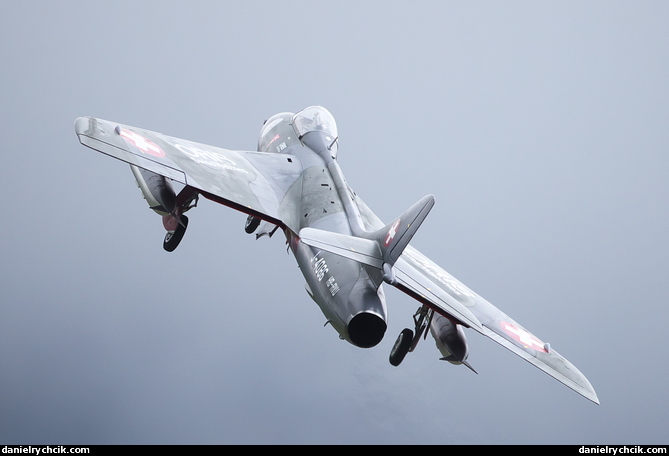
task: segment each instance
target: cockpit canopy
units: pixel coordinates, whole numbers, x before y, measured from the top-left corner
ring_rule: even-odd
[[[312,131],[323,131],[332,137],[333,141],[337,136],[337,129],[335,120],[331,113],[324,108],[319,106],[312,106],[301,111],[294,115],[292,120],[293,126],[298,135],[299,138]]]
[[[338,146],[337,124],[329,111],[321,106],[310,106],[294,115],[291,122],[297,136],[303,144],[313,149],[317,152],[327,149],[328,153],[332,158],[336,159]],[[309,137],[304,137],[310,133],[315,133]]]
[[[267,152],[281,152],[294,144],[298,144],[305,134],[315,131],[324,132],[322,139],[333,157],[336,157],[338,135],[335,120],[331,113],[321,106],[311,106],[295,114],[286,112],[277,114],[268,119],[262,127],[258,142],[258,151]]]
[[[285,112],[274,115],[265,122],[261,130],[258,142],[258,151],[267,152],[272,152],[276,153],[280,152],[292,144],[300,143],[291,125],[291,120],[294,113]]]

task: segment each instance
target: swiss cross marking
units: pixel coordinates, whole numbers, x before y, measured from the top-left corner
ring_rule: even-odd
[[[154,156],[160,158],[165,157],[165,153],[162,148],[152,141],[143,137],[140,135],[129,130],[121,129],[120,134],[125,140],[132,144],[136,147],[142,152],[146,154]]]
[[[530,333],[516,325],[506,322],[502,321],[500,324],[501,328],[515,340],[525,346],[540,351],[547,352],[544,343],[542,342]]]
[[[393,223],[388,232],[384,243],[386,247],[389,245],[397,233],[397,228],[399,227],[400,223],[400,219],[397,220],[397,221]]]

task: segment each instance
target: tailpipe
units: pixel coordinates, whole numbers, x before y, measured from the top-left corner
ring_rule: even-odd
[[[347,330],[350,341],[355,345],[361,348],[370,348],[375,346],[383,339],[387,326],[385,320],[377,314],[369,312],[361,312],[354,316],[349,322],[347,326]]]

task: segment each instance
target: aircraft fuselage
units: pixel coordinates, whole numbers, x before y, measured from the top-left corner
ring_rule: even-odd
[[[308,227],[349,235],[357,235],[365,230],[363,221],[336,159],[337,142],[336,131],[320,130],[309,131],[298,138],[296,130],[293,126],[293,114],[283,113],[274,116],[267,121],[261,132],[258,149],[264,152],[286,153],[298,158],[303,168],[302,178],[292,185],[301,187],[291,191],[300,193],[299,203],[292,206],[293,217],[300,229]],[[329,322],[342,338],[359,347],[373,347],[381,341],[385,332],[387,311],[380,276],[357,262],[304,244],[296,233],[286,228],[284,233],[306,281],[307,292],[318,305]]]

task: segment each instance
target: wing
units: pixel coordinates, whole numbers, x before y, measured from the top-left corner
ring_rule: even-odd
[[[394,266],[397,283],[397,288],[442,314],[448,314],[449,309],[466,309],[476,318],[467,320],[462,319],[463,312],[459,315],[446,315],[451,319],[467,326],[490,338],[593,402],[599,404],[598,398],[593,388],[585,376],[574,366],[560,354],[490,303],[470,289],[413,247],[408,245]],[[377,229],[384,225],[378,218],[358,197],[357,202],[364,221],[369,230]]]
[[[593,402],[599,404],[596,393],[587,379],[577,368],[556,351],[486,300],[471,290],[424,255],[412,247],[407,247],[402,256],[402,261],[394,267],[399,271],[398,278],[404,286],[417,293],[423,292],[425,296],[429,296],[421,282],[426,280],[450,296],[468,309],[480,322],[482,326],[473,328],[503,346]],[[413,286],[412,281],[418,284]]]
[[[291,203],[286,196],[303,172],[301,162],[292,155],[228,150],[168,136],[158,133],[90,117],[80,117],[75,120],[75,131],[83,145],[136,166],[143,168],[199,190],[203,195],[222,204],[263,219],[275,224],[297,230],[290,219],[290,211],[285,207]]]

